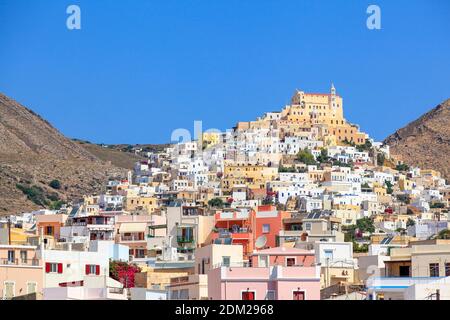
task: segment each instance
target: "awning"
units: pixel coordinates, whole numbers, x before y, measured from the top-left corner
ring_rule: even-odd
[[[147,225],[146,223],[121,223],[119,230],[119,233],[128,233],[141,232],[145,232]]]

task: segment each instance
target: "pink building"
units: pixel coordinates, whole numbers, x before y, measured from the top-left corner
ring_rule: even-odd
[[[235,265],[223,266],[213,269],[208,272],[208,295],[210,299],[215,300],[320,300],[320,266],[316,265],[313,251],[291,248],[277,247],[255,252],[251,255],[252,267],[245,267],[241,264]]]
[[[0,299],[10,299],[14,297],[35,293],[37,294],[37,299],[41,299],[42,295],[43,281],[43,270],[42,261],[38,252],[37,247],[33,246],[7,245],[0,245]]]

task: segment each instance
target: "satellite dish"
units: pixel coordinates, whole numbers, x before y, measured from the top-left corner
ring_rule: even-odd
[[[255,247],[258,249],[260,249],[264,248],[267,242],[267,237],[264,235],[262,235],[258,237],[255,243]]]

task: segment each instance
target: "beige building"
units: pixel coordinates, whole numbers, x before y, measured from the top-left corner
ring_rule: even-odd
[[[450,240],[432,240],[430,241],[421,241],[411,242],[409,247],[403,248],[395,248],[391,249],[389,261],[385,261],[386,269],[386,275],[392,277],[446,277],[450,276]]]

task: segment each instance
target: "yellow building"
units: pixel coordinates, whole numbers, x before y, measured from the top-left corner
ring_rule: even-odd
[[[125,206],[125,210],[128,211],[144,210],[148,212],[149,214],[154,212],[159,208],[158,199],[154,197],[133,196],[131,197],[126,197]]]
[[[226,163],[224,167],[224,175],[222,181],[222,190],[225,192],[230,192],[234,185],[245,185],[252,189],[262,189],[266,188],[266,183],[276,178],[278,174],[278,168],[274,167],[268,167],[263,165],[247,163]]]
[[[382,197],[387,195],[387,192],[385,188],[384,187],[376,186],[373,188],[373,192],[378,195],[376,196]]]
[[[135,274],[135,283],[136,287],[149,288],[158,288],[164,291],[169,284],[170,286],[171,279],[174,278],[186,276],[193,273],[194,269],[193,267],[188,268],[180,265],[180,267],[175,266],[170,268],[154,268],[148,267],[142,270],[143,272]]]
[[[216,145],[220,143],[220,140],[221,134],[217,132],[205,132],[202,134],[202,138],[203,146],[208,147],[210,147]]]
[[[398,185],[401,191],[410,190],[414,189],[413,188],[414,182],[406,178],[406,176],[402,175],[399,177]]]
[[[357,144],[363,144],[366,138],[366,134],[362,133],[356,125],[350,124],[345,120],[343,112],[343,98],[336,94],[336,88],[332,85],[330,94],[314,93],[307,93],[297,90],[291,100],[291,105],[282,110],[281,121],[287,121],[291,123],[303,124],[305,126],[310,126],[323,125],[321,128],[321,135],[326,137],[326,145],[333,145],[333,142],[341,142],[348,141]],[[334,135],[334,139],[330,137]]]

